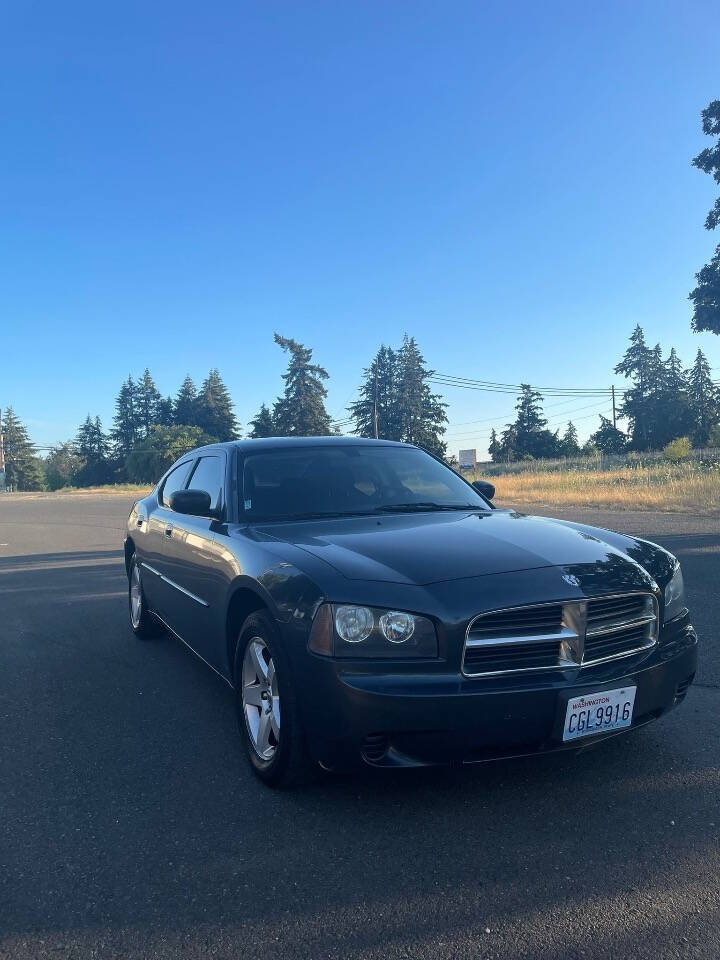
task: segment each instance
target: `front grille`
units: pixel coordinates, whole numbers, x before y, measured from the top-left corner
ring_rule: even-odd
[[[479,615],[470,623],[466,637],[462,669],[467,676],[486,676],[508,673],[553,670],[571,667],[581,667],[631,655],[656,644],[658,625],[657,604],[654,595],[635,593],[622,595],[512,608]]]

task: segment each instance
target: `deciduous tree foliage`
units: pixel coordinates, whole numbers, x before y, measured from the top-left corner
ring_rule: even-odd
[[[720,335],[720,245],[718,245],[712,258],[696,275],[697,285],[689,295],[694,307],[692,325],[696,331],[708,331]],[[704,134],[717,139],[713,146],[703,149],[692,161],[696,167],[712,176],[716,183],[720,184],[720,100],[714,100],[702,112],[702,129]],[[714,230],[720,222],[720,195],[707,215],[705,226],[707,230]]]
[[[198,427],[183,425],[166,426],[156,425],[151,428],[148,437],[142,439],[127,457],[125,465],[126,476],[133,483],[155,483],[178,458],[188,451],[205,444],[215,442],[216,438],[210,436]]]
[[[73,442],[69,441],[53,446],[45,459],[45,475],[47,487],[51,490],[57,490],[64,487],[77,485],[77,477],[83,466],[83,462]]]
[[[277,435],[284,436],[316,436],[332,434],[331,420],[324,405],[327,391],[323,383],[329,376],[324,368],[312,362],[313,350],[293,339],[284,337],[275,332],[275,343],[285,352],[290,355],[287,370],[283,377],[285,387],[283,395],[275,402],[272,415]]]

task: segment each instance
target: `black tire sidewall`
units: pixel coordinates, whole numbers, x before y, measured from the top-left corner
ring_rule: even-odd
[[[289,660],[283,648],[277,626],[267,613],[261,611],[250,615],[241,629],[235,655],[234,674],[237,721],[246,756],[256,774],[265,782],[274,786],[291,785],[305,761],[304,739],[298,713]],[[261,638],[266,645],[275,666],[279,690],[281,723],[279,743],[273,757],[269,760],[262,759],[254,749],[247,727],[242,700],[242,669],[245,652],[249,641],[255,637]]]

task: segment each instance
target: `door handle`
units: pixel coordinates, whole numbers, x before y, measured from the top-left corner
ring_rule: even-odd
[[[169,539],[172,537],[173,529],[173,525],[171,524],[167,524],[165,530],[165,537]]]

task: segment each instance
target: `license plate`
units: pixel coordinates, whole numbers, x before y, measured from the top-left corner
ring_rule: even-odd
[[[570,741],[597,733],[624,728],[631,726],[636,690],[636,686],[625,688],[601,691],[573,698],[568,702],[563,735],[563,741]]]

